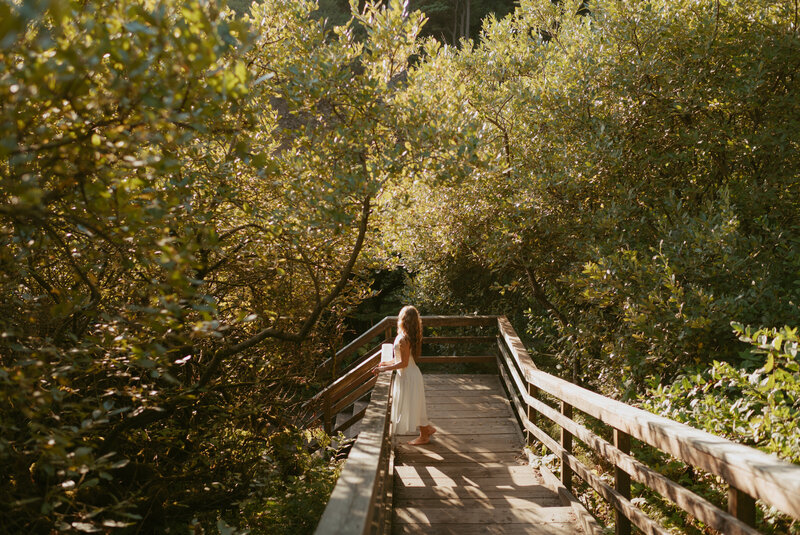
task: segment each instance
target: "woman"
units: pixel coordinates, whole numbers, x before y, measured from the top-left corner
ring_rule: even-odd
[[[422,331],[421,317],[414,306],[404,306],[398,317],[397,334],[394,343],[394,357],[392,361],[379,363],[375,368],[375,375],[381,371],[398,370],[393,389],[392,419],[395,433],[400,435],[416,433],[419,428],[419,436],[408,443],[412,445],[427,444],[436,430],[430,423],[427,416],[423,379],[420,371],[415,362],[421,353]]]

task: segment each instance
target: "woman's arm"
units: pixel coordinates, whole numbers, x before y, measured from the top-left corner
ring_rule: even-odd
[[[410,352],[410,341],[406,338],[401,338],[397,344],[397,353],[399,353],[399,360],[397,356],[391,361],[379,363],[375,368],[376,372],[387,371],[406,368],[409,364]]]

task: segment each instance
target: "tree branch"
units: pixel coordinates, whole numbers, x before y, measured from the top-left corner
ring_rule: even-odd
[[[266,328],[245,340],[217,351],[197,384],[198,389],[205,386],[214,376],[219,366],[224,359],[250,348],[269,338],[294,342],[299,342],[305,339],[321,315],[334,300],[338,297],[345,287],[363,247],[368,226],[368,222],[371,209],[370,198],[366,197],[362,202],[361,218],[359,224],[358,234],[349,258],[343,269],[338,282],[324,298],[318,302],[316,307],[306,319],[298,332],[294,333],[272,328]]]

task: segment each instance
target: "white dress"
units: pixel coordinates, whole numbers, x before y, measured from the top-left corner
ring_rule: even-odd
[[[400,435],[417,434],[420,426],[430,425],[427,414],[423,379],[421,372],[410,354],[408,366],[402,369],[398,368],[393,387],[393,399],[391,415],[394,426],[394,433]],[[394,345],[395,358],[399,358],[398,349],[399,338],[396,338]]]

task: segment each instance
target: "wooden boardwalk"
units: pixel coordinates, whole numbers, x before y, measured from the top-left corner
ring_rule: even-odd
[[[571,535],[582,533],[571,507],[562,505],[556,493],[545,485],[541,475],[528,465],[522,451],[524,441],[497,375],[442,375],[424,374],[429,418],[438,430],[430,444],[422,446],[412,446],[405,444],[413,436],[397,436],[395,452],[392,532],[396,534],[418,533],[471,535],[476,534],[516,534]]]

